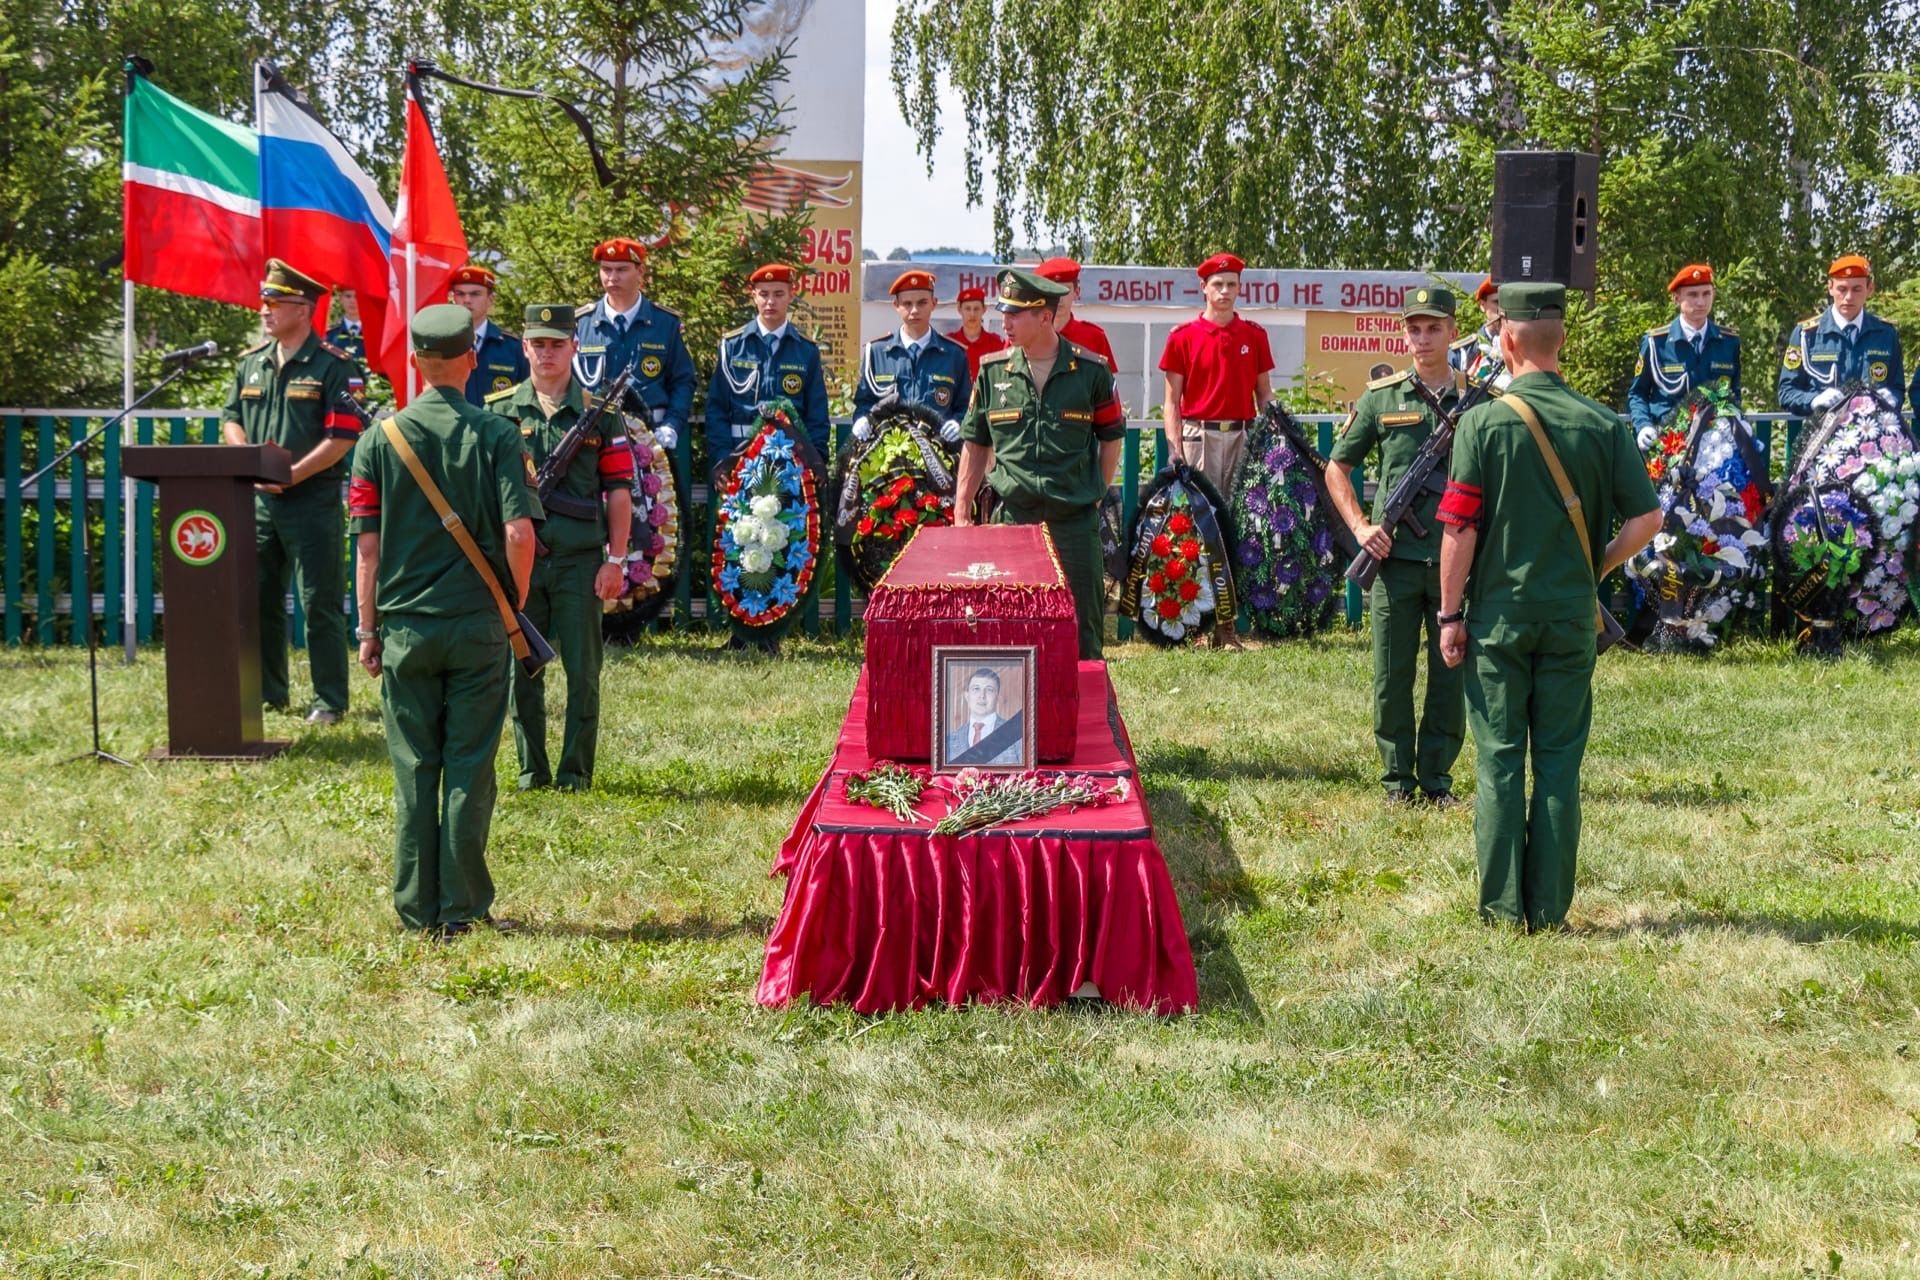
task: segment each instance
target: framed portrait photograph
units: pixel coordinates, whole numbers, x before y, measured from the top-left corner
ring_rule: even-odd
[[[933,739],[931,755],[933,772],[953,772],[968,768],[998,771],[1022,771],[1036,766],[1033,719],[1036,649],[1032,646],[935,646],[933,650]]]

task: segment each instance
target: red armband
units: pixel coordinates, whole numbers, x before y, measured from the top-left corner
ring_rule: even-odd
[[[343,411],[334,410],[328,412],[323,421],[323,433],[326,437],[351,441],[357,440],[363,428],[359,418]]]
[[[1437,510],[1437,517],[1443,524],[1465,528],[1477,526],[1483,507],[1482,491],[1479,487],[1449,480]]]
[[[604,487],[625,487],[633,478],[635,468],[630,444],[624,437],[616,440],[609,439],[603,443],[597,456],[597,466],[598,476]]]
[[[348,496],[349,516],[354,517],[378,517],[381,513],[380,493],[376,486],[365,477],[355,476],[350,478]]]

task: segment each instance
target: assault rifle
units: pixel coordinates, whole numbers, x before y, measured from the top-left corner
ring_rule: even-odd
[[[1390,536],[1404,522],[1417,537],[1425,537],[1428,531],[1413,510],[1424,494],[1444,492],[1451,446],[1459,418],[1486,397],[1492,380],[1487,378],[1472,384],[1450,413],[1442,408],[1438,397],[1415,375],[1411,380],[1414,391],[1435,413],[1439,422],[1383,504],[1380,525]],[[1378,572],[1380,561],[1363,546],[1345,569],[1345,578],[1361,587],[1370,587]]]
[[[550,452],[535,473],[534,486],[544,511],[578,519],[595,520],[599,511],[599,497],[589,499],[567,494],[559,490],[559,485],[586,440],[598,431],[602,419],[610,410],[618,413],[618,407],[633,377],[634,370],[630,365],[600,393],[592,398],[587,408]],[[543,555],[549,551],[543,542],[536,541],[537,552]]]

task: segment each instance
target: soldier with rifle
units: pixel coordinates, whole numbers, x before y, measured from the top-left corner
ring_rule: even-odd
[[[601,604],[623,592],[632,514],[633,456],[618,407],[635,372],[631,365],[615,373],[591,404],[571,368],[576,352],[572,308],[560,304],[536,304],[526,308],[524,345],[532,374],[527,380],[487,398],[486,409],[515,423],[535,473],[535,489],[546,514],[524,608],[534,625],[551,639],[565,673],[567,707],[558,770],[550,766],[546,740],[545,686],[516,668],[512,680],[514,737],[519,764],[519,790],[553,787],[584,791],[591,786],[596,751],[603,644]]]
[[[1453,423],[1468,397],[1464,375],[1449,367],[1449,350],[1457,331],[1455,295],[1443,286],[1409,290],[1402,314],[1402,329],[1415,358],[1411,368],[1370,382],[1335,441],[1326,478],[1328,497],[1362,548],[1347,576],[1369,589],[1373,661],[1373,721],[1387,804],[1409,804],[1423,799],[1439,807],[1455,806],[1451,770],[1464,741],[1464,673],[1441,662],[1438,632],[1440,529],[1434,517],[1445,485]],[[1368,519],[1352,484],[1352,470],[1378,450],[1378,484],[1372,521]],[[1424,626],[1427,680],[1423,712],[1416,722],[1413,687]]]

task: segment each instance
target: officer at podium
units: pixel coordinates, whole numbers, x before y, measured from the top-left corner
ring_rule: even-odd
[[[258,560],[262,699],[269,708],[286,710],[290,699],[285,598],[291,578],[304,612],[313,698],[306,720],[318,724],[336,724],[348,707],[348,656],[345,599],[345,529],[341,495],[347,455],[360,435],[361,420],[350,402],[363,376],[359,366],[345,351],[323,340],[311,323],[324,286],[278,259],[269,259],[261,289],[261,318],[268,339],[242,353],[223,418],[223,438],[231,445],[274,443],[292,454],[291,480],[285,485],[261,484],[256,500],[256,541]]]

